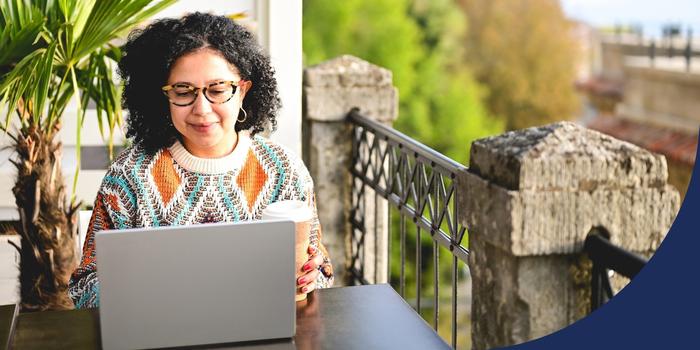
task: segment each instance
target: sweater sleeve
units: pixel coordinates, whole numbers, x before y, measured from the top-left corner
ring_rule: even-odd
[[[93,308],[99,306],[99,282],[97,278],[97,271],[95,256],[95,245],[94,240],[95,232],[107,229],[113,229],[114,225],[107,214],[104,201],[104,195],[100,193],[97,197],[95,203],[89,223],[80,264],[71,277],[69,288],[69,294],[73,300],[76,308]]]
[[[76,308],[94,308],[99,306],[99,282],[97,276],[97,271],[95,245],[95,233],[104,230],[127,228],[131,226],[128,213],[130,208],[134,205],[133,201],[129,201],[130,192],[123,178],[119,177],[115,169],[111,168],[106,175],[97,194],[83,247],[81,262],[71,277],[68,292],[74,303]]]

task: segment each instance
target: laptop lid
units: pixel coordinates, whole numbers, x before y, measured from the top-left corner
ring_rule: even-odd
[[[103,231],[96,234],[97,271],[100,282],[100,318],[103,349],[171,347],[293,337],[295,330],[294,224],[290,221],[257,221],[253,222],[204,224],[185,226]]]

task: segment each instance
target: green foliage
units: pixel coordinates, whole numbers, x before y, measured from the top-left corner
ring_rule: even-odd
[[[508,129],[518,129],[572,118],[579,105],[573,87],[575,76],[576,49],[572,33],[572,25],[564,16],[558,1],[554,0],[459,0],[469,18],[470,28],[467,43],[467,57],[479,81],[489,87],[488,107],[490,111],[505,118]]]
[[[307,66],[344,54],[351,54],[393,71],[394,83],[399,91],[399,118],[394,125],[397,129],[460,162],[467,163],[470,142],[474,139],[497,133],[504,127],[481,106],[486,91],[473,79],[470,69],[463,62],[463,46],[466,23],[464,16],[451,0],[430,1],[388,0],[367,1],[355,0],[339,2],[308,0],[304,2],[304,53]]]
[[[304,2],[303,13],[303,45],[305,64],[310,65],[344,54],[351,54],[393,71],[394,82],[403,97],[413,95],[418,81],[415,67],[424,55],[423,48],[420,44],[420,31],[415,22],[407,16],[408,4],[406,0],[384,0],[374,1],[352,0],[339,2],[324,0],[310,0]]]

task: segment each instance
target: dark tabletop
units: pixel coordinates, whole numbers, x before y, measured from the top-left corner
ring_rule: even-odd
[[[297,322],[296,335],[293,340],[285,340],[274,342],[252,342],[203,347],[201,348],[270,349],[422,349],[451,349],[416,312],[388,285],[383,284],[318,290],[309,295],[308,301],[297,303]],[[15,349],[92,349],[99,348],[100,338],[98,309],[86,310],[55,311],[28,313],[21,313],[16,322],[13,344]],[[14,305],[0,307],[0,346],[5,344]]]

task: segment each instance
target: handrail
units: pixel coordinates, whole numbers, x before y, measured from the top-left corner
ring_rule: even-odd
[[[644,267],[647,261],[641,257],[635,254],[613,244],[601,233],[600,229],[595,229],[587,237],[584,244],[584,250],[588,255],[592,261],[606,267],[619,273],[630,279],[634,278],[639,271]]]
[[[630,279],[634,278],[645,265],[647,261],[643,258],[611,243],[608,238],[610,234],[604,227],[594,227],[589,233],[584,243],[584,251],[589,257],[593,264],[591,274],[591,288],[590,311],[592,312],[601,306],[608,300],[613,297],[613,293],[608,274],[608,269],[615,271]]]
[[[372,247],[377,255],[378,237],[386,237],[386,275],[391,283],[391,260],[392,244],[398,244],[400,270],[394,280],[395,288],[402,297],[406,297],[406,278],[410,244],[414,247],[415,303],[410,302],[417,312],[422,312],[422,285],[432,283],[433,326],[438,330],[440,303],[440,261],[451,262],[450,288],[451,292],[451,342],[454,349],[457,345],[457,332],[459,264],[468,264],[469,250],[466,243],[466,229],[460,217],[463,213],[459,210],[458,190],[462,175],[468,171],[467,167],[453,160],[392,128],[362,116],[359,109],[355,108],[348,113],[346,120],[352,127],[352,158],[348,169],[352,179],[351,208],[348,219],[351,231],[349,239],[350,247],[350,261],[347,268],[353,283],[369,283],[365,271],[365,252],[368,247]],[[430,256],[433,265],[432,278],[423,280],[423,267],[430,263]],[[433,254],[423,247],[422,237],[431,237]],[[379,216],[387,223],[380,233],[377,222]],[[373,281],[377,281],[377,274],[380,269],[375,260],[373,269],[375,276]],[[440,260],[440,247],[447,248],[448,254]],[[394,235],[398,242],[392,243],[392,221]],[[409,236],[415,243],[406,241]]]
[[[465,166],[451,159],[429,147],[394,129],[362,116],[358,108],[353,108],[348,114],[348,120],[355,124],[380,134],[385,137],[385,139],[391,143],[412,151],[423,156],[429,160],[434,162],[446,170],[458,172],[468,170]]]

